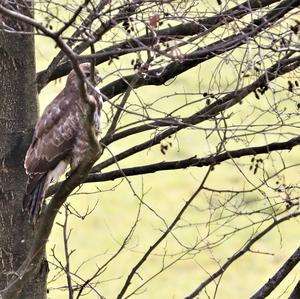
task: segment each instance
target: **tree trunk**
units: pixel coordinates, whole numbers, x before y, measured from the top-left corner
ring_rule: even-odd
[[[1,94],[0,117],[0,237],[0,289],[5,288],[9,280],[14,277],[14,273],[25,259],[31,245],[34,231],[32,226],[28,221],[28,217],[22,213],[22,202],[27,178],[23,166],[24,157],[31,140],[33,129],[38,115],[35,73],[34,40],[33,35],[28,34],[6,33],[1,32],[0,37],[0,90]],[[41,299],[46,298],[46,282],[47,270],[35,274],[34,279],[25,286],[18,298],[27,299],[37,298]],[[0,15],[0,21],[18,30],[27,31],[33,31],[28,26],[6,18]],[[27,7],[22,7],[23,1],[17,1],[16,7],[21,13],[31,14]],[[44,253],[39,263],[43,266]]]

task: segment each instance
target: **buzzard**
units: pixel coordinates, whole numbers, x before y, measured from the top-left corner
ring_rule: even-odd
[[[27,152],[24,164],[28,178],[26,192],[23,203],[23,209],[28,211],[31,221],[35,223],[40,212],[41,206],[47,189],[50,183],[58,179],[65,171],[69,164],[72,173],[77,168],[89,146],[88,137],[84,123],[89,104],[85,102],[81,96],[79,85],[79,79],[73,69],[68,76],[65,87],[46,108],[41,117],[36,124],[32,142]],[[87,91],[89,99],[96,104],[93,123],[94,129],[99,133],[100,125],[100,116],[103,102],[101,96],[92,88],[87,85]],[[88,62],[78,65],[87,79],[91,76],[91,66]]]

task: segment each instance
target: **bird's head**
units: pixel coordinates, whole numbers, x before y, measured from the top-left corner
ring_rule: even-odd
[[[92,80],[92,65],[89,63],[83,63],[79,65],[80,68],[83,73],[88,80]],[[95,67],[94,69],[94,78],[96,85],[101,82],[102,82],[102,80],[97,69]]]
[[[79,66],[82,72],[88,81],[89,80],[94,86],[94,84],[96,85],[101,82],[102,82],[102,80],[97,69],[95,67],[94,70],[94,75],[92,69],[92,65],[89,63],[83,63],[79,65]],[[77,83],[78,78],[76,73],[74,69],[69,73],[67,80],[67,84],[74,85],[72,84]],[[94,77],[94,78],[91,77],[95,76]],[[96,82],[91,82],[94,81]]]

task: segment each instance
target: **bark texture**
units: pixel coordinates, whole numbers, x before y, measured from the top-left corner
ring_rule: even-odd
[[[22,202],[27,178],[23,166],[24,156],[31,141],[31,137],[38,113],[36,94],[34,44],[33,35],[25,35],[0,32],[0,92],[1,96],[0,115],[0,289],[5,288],[9,280],[14,277],[14,273],[25,259],[32,242],[34,230],[28,222],[28,217],[22,213]],[[35,279],[26,285],[18,297],[23,299],[36,298],[42,299],[46,297],[46,272],[42,267],[38,267],[39,271],[35,275]],[[30,31],[31,29],[12,20],[6,19],[0,15],[0,20],[5,22],[11,26],[20,28],[25,31]],[[44,265],[44,254],[40,255],[39,264]],[[17,9],[22,10],[22,5]]]

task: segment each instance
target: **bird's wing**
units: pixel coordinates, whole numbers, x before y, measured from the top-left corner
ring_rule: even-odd
[[[78,128],[78,121],[80,121],[80,114],[76,105],[71,103],[72,99],[72,96],[63,91],[54,99],[52,103],[48,105],[36,126],[32,143],[27,152],[24,163],[26,171],[29,176],[42,175],[55,168],[58,163],[67,156],[71,149],[74,138],[76,134],[76,128]]]
[[[35,223],[39,214],[45,193],[53,177],[56,178],[54,174],[57,173],[57,168],[60,168],[60,175],[64,170],[69,162],[74,141],[77,134],[78,126],[81,117],[80,108],[76,103],[78,96],[70,89],[68,93],[65,89],[48,105],[36,126],[33,140],[27,152],[24,164],[28,177],[26,192],[23,199],[23,209],[28,211],[31,221]]]
[[[78,96],[76,93],[72,93],[70,89],[65,88],[61,93],[57,95],[53,101],[47,106],[39,120],[36,125],[35,129],[34,138],[40,138],[41,136],[46,134],[54,128],[62,117],[68,116],[67,113],[70,109],[73,110],[74,108],[74,103]]]

